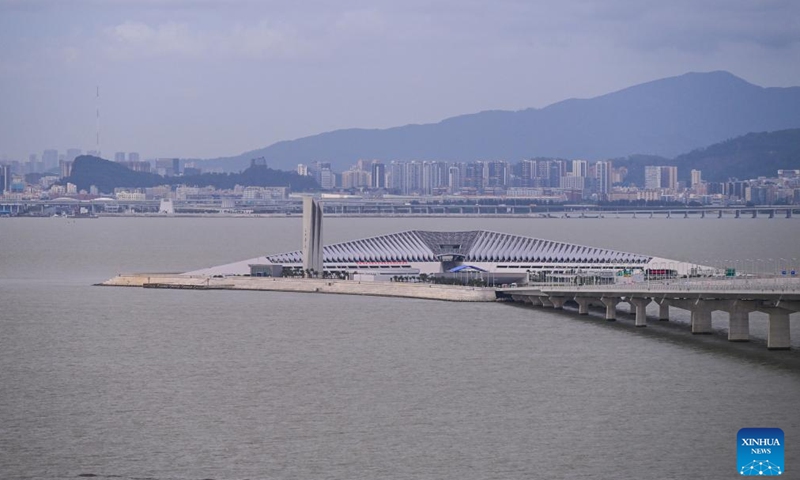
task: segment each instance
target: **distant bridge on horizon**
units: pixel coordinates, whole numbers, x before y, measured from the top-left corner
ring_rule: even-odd
[[[528,203],[519,198],[492,198],[493,203],[486,203],[487,197],[390,197],[378,199],[350,198],[322,199],[321,203],[325,216],[485,216],[586,219],[606,218],[792,218],[800,216],[800,205],[789,205],[678,207],[635,207],[625,208],[591,205],[538,205],[533,198]],[[159,212],[160,199],[146,200],[120,200],[108,198],[84,199],[61,198],[49,200],[0,200],[0,214],[10,215],[31,214],[45,214],[52,211],[65,211],[85,208],[92,213],[107,214],[155,214]],[[302,197],[254,202],[221,198],[207,199],[173,200],[175,214],[252,214],[302,216]],[[512,203],[502,203],[504,199]]]

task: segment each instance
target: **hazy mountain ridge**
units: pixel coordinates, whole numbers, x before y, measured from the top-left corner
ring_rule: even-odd
[[[790,129],[780,131],[751,133],[678,156],[675,160],[680,176],[688,180],[691,168],[703,171],[703,178],[710,181],[723,181],[731,177],[743,180],[761,176],[774,177],[779,169],[800,169],[800,129]],[[719,167],[724,164],[724,168]]]
[[[650,165],[673,165],[678,167],[678,179],[689,182],[692,169],[702,170],[703,180],[714,182],[727,181],[730,177],[742,180],[764,177],[776,177],[778,169],[800,169],[800,129],[788,129],[771,132],[754,132],[705,147],[699,148],[671,159],[657,156],[637,155],[614,159],[614,167],[626,167],[628,171],[626,182],[642,186],[644,182],[644,167]]]
[[[670,157],[752,132],[772,131],[800,127],[800,87],[766,88],[754,85],[727,72],[688,73],[688,74],[649,82],[589,99],[568,99],[543,108],[512,111],[493,110],[451,117],[434,124],[408,125],[384,129],[343,129],[278,143],[233,157],[208,160],[207,165],[238,171],[248,165],[251,158],[264,157],[273,168],[292,169],[299,163],[328,160],[340,172],[359,159],[465,161],[495,159],[515,161],[536,156],[589,159],[593,160],[624,157],[638,153]]]

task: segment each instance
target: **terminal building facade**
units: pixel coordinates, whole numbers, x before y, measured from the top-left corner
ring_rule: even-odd
[[[655,271],[659,276],[687,275],[694,266],[687,263],[645,255],[484,230],[458,231],[435,231],[411,230],[322,246],[322,209],[316,199],[304,198],[303,249],[290,252],[274,254],[187,273],[205,275],[235,275],[282,276],[343,277],[370,280],[389,280],[396,277],[436,276],[468,279],[478,277],[490,284],[521,282],[552,281],[577,282],[589,278],[593,283],[614,281],[614,276],[634,272],[651,276]]]

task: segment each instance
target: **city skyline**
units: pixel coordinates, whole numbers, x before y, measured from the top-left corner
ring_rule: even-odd
[[[0,1],[0,37],[6,46],[0,53],[0,99],[12,114],[2,117],[0,153],[20,161],[32,152],[77,147],[85,151],[96,149],[96,87],[100,86],[101,152],[140,151],[143,157],[210,157],[236,154],[279,141],[349,127],[383,128],[411,123],[430,123],[455,115],[493,109],[539,108],[567,98],[596,96],[650,80],[692,71],[728,70],[750,82],[769,87],[797,85],[800,69],[800,34],[790,23],[800,8],[792,2],[726,2],[723,8],[711,2],[650,3],[619,1],[599,5],[588,1],[546,6],[543,2],[497,1],[490,6],[444,2],[433,4],[376,2],[279,6],[250,1],[153,0],[146,2],[71,2],[68,7],[52,1]]]

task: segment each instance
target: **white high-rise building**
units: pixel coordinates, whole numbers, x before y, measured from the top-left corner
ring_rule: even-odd
[[[691,187],[694,188],[697,186],[702,183],[702,174],[701,170],[697,170],[693,169],[692,171],[691,169]]]
[[[588,161],[584,160],[572,160],[572,176],[579,177],[586,177],[588,174]]]
[[[598,161],[595,165],[595,172],[597,193],[605,196],[611,192],[612,181],[611,180],[612,162],[608,161]]]
[[[661,167],[657,166],[645,166],[645,189],[652,190],[661,188]]]

